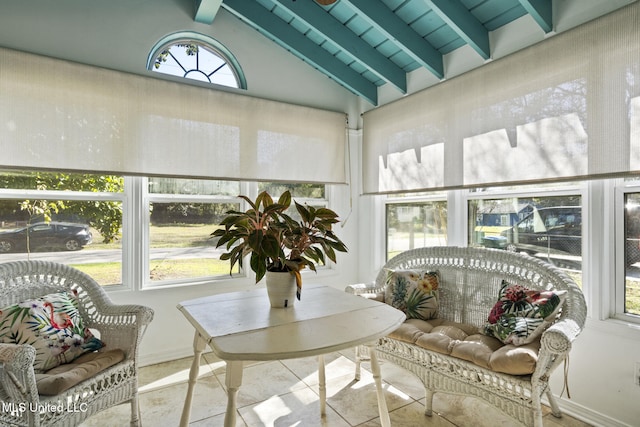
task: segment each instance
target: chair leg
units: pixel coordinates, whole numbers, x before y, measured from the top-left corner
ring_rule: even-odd
[[[551,410],[553,416],[557,418],[561,418],[562,414],[556,398],[555,397],[552,393],[550,389],[549,388],[546,392],[549,403]]]
[[[543,427],[543,420],[541,403],[541,399],[540,392],[536,390],[532,391],[533,397],[532,395],[533,413],[533,423],[534,427]]]
[[[361,365],[362,359],[361,346],[356,346],[355,349],[355,380],[358,381],[361,379]]]
[[[426,389],[425,390],[425,415],[428,416],[432,416],[432,412],[433,400],[434,393],[432,390]]]
[[[141,418],[140,413],[139,402],[137,392],[130,402],[131,404],[131,416],[130,427],[141,427]]]

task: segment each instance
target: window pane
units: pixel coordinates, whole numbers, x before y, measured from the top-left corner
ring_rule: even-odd
[[[625,266],[625,313],[640,315],[640,215],[640,193],[630,193],[626,195],[625,206],[625,257],[626,261]]]
[[[217,228],[229,209],[239,210],[239,204],[235,203],[152,203],[150,217],[150,253],[149,268],[151,281],[162,281],[186,279],[190,278],[228,275],[230,265],[228,261],[223,261],[219,259],[225,248],[216,249],[214,240],[210,238],[210,234]],[[236,265],[234,273],[240,272]]]
[[[305,198],[314,198],[325,199],[325,184],[304,184],[282,183],[276,183],[262,182],[258,184],[258,192],[267,191],[275,200],[283,193],[288,190],[291,192],[292,197]]]
[[[438,246],[447,246],[447,205],[445,201],[427,201],[421,202],[386,204],[386,226],[387,248],[387,260],[403,251],[419,247]]]
[[[172,194],[195,195],[210,195],[229,196],[236,197],[240,192],[240,183],[236,181],[202,180],[190,179],[167,178],[152,177],[148,179],[148,192],[152,194]]]
[[[582,220],[581,197],[576,195],[568,196],[540,197],[514,197],[510,198],[469,201],[469,245],[474,246],[482,246],[527,253],[565,269],[576,271],[574,279],[581,285],[582,239]]]
[[[6,171],[0,170],[0,188],[4,189],[33,190],[59,190],[119,193],[124,192],[124,180],[122,176],[89,174],[67,173],[58,172]]]
[[[237,88],[240,87],[237,77],[222,53],[218,52],[215,48],[199,42],[193,41],[183,41],[172,45],[159,52],[154,61],[151,70],[165,74],[211,83]]]
[[[122,203],[114,201],[101,201],[51,200],[36,199],[34,200],[0,200],[0,261],[8,261],[25,259],[25,253],[29,259],[53,261],[69,265],[87,273],[99,283],[105,285],[122,284],[122,251],[121,247]]]

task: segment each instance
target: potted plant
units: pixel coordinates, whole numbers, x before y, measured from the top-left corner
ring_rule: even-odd
[[[293,202],[300,219],[296,219],[286,213],[291,205],[292,198],[289,191],[284,192],[276,203],[265,190],[259,194],[254,201],[245,196],[239,196],[251,206],[246,212],[230,210],[220,224],[223,227],[214,231],[210,236],[219,238],[216,247],[226,245],[227,252],[223,253],[219,259],[230,261],[231,272],[236,264],[242,267],[244,258],[250,255],[250,268],[256,273],[256,284],[266,275],[268,292],[271,296],[270,279],[278,273],[286,278],[299,300],[302,285],[300,271],[306,267],[316,272],[316,264],[325,264],[326,258],[336,263],[336,252],[347,252],[346,245],[333,233],[332,226],[339,222],[338,216],[332,209],[312,207]],[[294,305],[292,295],[287,291],[288,298],[277,297],[279,302],[272,301],[272,306]]]

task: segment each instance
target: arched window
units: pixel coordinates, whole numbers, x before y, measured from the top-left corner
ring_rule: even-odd
[[[201,34],[188,32],[182,32],[169,35],[158,42],[151,51],[147,61],[147,68],[152,71],[199,81],[236,88],[246,89],[246,80],[237,60],[223,45],[214,39]]]

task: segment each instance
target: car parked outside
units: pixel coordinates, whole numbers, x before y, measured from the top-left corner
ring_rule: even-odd
[[[88,225],[76,223],[58,222],[39,222],[28,226],[8,231],[0,232],[0,252],[18,252],[27,250],[27,241],[30,251],[49,249],[57,250],[61,249],[69,251],[74,251],[79,250],[92,242],[92,234]]]
[[[498,248],[516,252],[524,252],[534,255],[541,253],[563,256],[582,256],[582,210],[580,206],[558,206],[556,207],[536,208],[528,215],[513,226],[501,232],[500,236],[492,236],[483,239],[482,244],[487,247]],[[626,264],[631,265],[640,261],[640,236],[628,232],[626,238]]]

